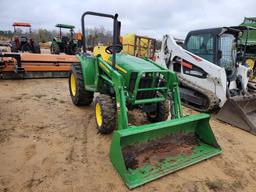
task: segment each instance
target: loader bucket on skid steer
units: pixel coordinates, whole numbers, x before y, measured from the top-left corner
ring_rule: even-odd
[[[217,115],[217,119],[218,119],[225,122],[244,130],[256,135],[256,95],[252,95],[254,96],[245,96],[241,97],[241,96],[237,97],[229,98],[221,109]]]
[[[151,124],[149,124],[138,126],[131,126],[126,129],[114,131],[110,151],[110,158],[114,166],[129,188],[134,188],[170,173],[214,156],[221,153],[221,149],[216,140],[209,124],[210,115],[206,114],[196,114],[198,115],[193,115]]]

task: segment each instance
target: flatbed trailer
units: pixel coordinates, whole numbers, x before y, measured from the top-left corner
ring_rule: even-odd
[[[5,79],[15,79],[38,78],[43,78],[68,77],[69,70],[72,63],[79,62],[78,58],[74,55],[60,55],[44,54],[22,53],[14,53],[6,52],[4,53],[0,53],[0,78]]]

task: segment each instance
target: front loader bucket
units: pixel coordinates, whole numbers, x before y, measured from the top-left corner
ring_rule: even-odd
[[[226,102],[217,115],[217,119],[221,120],[234,126],[238,127],[251,133],[255,135],[256,135],[256,95],[251,96],[235,97],[234,97],[227,100]]]
[[[184,117],[177,119],[169,120],[162,122],[138,126],[132,126],[126,129],[118,130],[113,133],[112,142],[110,150],[110,158],[114,167],[115,167],[129,188],[134,188],[168,174],[219,154],[222,152],[221,149],[216,140],[209,124],[209,120],[210,116],[207,114],[199,114]]]

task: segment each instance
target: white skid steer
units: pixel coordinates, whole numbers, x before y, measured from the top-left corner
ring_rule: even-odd
[[[183,104],[189,107],[202,112],[208,112],[220,108],[217,118],[223,121],[243,129],[256,135],[256,97],[254,87],[248,80],[252,71],[246,66],[244,66],[241,58],[243,54],[237,47],[237,42],[239,41],[240,31],[237,27],[224,27],[220,28],[208,29],[193,31],[189,32],[182,46],[178,45],[173,37],[168,35],[163,36],[161,50],[156,59],[157,63],[170,69],[178,74],[180,81],[180,93]]]

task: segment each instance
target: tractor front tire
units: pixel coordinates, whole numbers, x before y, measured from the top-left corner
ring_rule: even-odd
[[[168,100],[165,101],[157,103],[157,106],[156,111],[151,112],[147,113],[147,118],[150,122],[154,123],[155,122],[159,122],[167,120],[169,115],[170,109],[170,105]]]
[[[58,44],[56,43],[58,42],[53,41],[51,45],[51,54],[60,54],[60,48]]]
[[[91,104],[93,100],[94,94],[93,92],[87,91],[85,89],[83,77],[82,72],[81,64],[80,63],[76,63],[71,66],[71,70],[69,74],[69,88],[72,101],[76,106],[90,105]]]
[[[21,52],[32,52],[31,47],[29,43],[26,43],[22,45],[21,48]]]
[[[114,131],[115,127],[116,129],[117,122],[116,124],[117,118],[117,112],[115,100],[110,96],[102,94],[101,94],[95,98],[95,116],[97,128],[98,132],[102,134],[109,134]]]
[[[11,52],[18,52],[17,46],[15,41],[11,41]]]
[[[35,43],[34,42],[33,53],[37,53],[40,54],[41,53],[40,46],[40,45]]]

